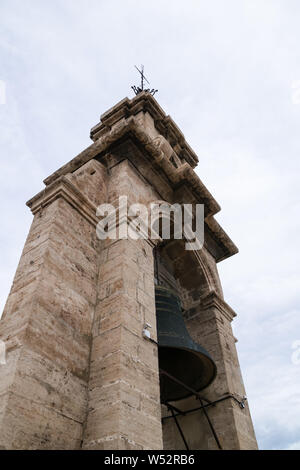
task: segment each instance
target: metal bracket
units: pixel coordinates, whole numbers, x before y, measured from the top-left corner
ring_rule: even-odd
[[[185,416],[191,413],[202,410],[206,418],[215,440],[219,450],[222,450],[222,447],[216,432],[212,423],[208,415],[206,408],[211,406],[215,406],[216,404],[228,399],[233,399],[237,403],[238,403],[241,409],[245,409],[245,402],[247,399],[245,396],[240,402],[233,394],[229,394],[214,401],[210,401],[201,396],[199,393],[165,371],[161,369],[159,371],[161,375],[164,375],[190,392],[200,401],[201,406],[192,409],[186,410],[181,410],[168,402],[163,403],[171,412],[171,416],[167,416],[162,418],[162,422],[168,419],[174,419],[175,423],[184,443],[187,450],[189,450],[188,445],[181,427],[177,419],[177,416]],[[203,403],[205,400],[206,404]]]

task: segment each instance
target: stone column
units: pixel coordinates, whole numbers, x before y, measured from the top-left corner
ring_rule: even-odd
[[[141,239],[105,240],[101,254],[98,287],[98,295],[93,328],[93,342],[91,358],[89,390],[89,412],[84,434],[83,448],[88,449],[162,449],[162,438],[157,345],[143,338],[142,333],[145,322],[152,325],[151,334],[156,341],[156,322],[154,280],[153,248],[149,240]],[[119,195],[126,195],[132,200],[138,197],[137,184],[133,184],[133,178],[137,178],[126,162],[122,162],[111,170],[108,197],[108,201],[117,204]],[[128,224],[127,219],[122,222]]]
[[[6,343],[6,364],[0,366],[0,447],[6,449],[78,449],[81,445],[87,405],[87,382],[89,374],[90,337],[96,299],[98,270],[98,241],[96,237],[96,207],[76,186],[76,174],[58,179],[28,203],[35,215],[17,270],[0,325],[0,339]],[[101,171],[98,164],[93,163],[87,168],[90,174],[92,164],[95,180],[100,181]]]
[[[93,449],[162,449],[157,346],[141,337],[145,322],[152,325],[152,336],[156,340],[152,249],[146,241],[118,240],[112,243],[107,242],[102,252],[99,282],[99,290],[93,332],[93,343],[91,359],[89,413],[84,436],[84,448]]]

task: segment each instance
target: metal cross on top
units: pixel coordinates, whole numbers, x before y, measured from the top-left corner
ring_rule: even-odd
[[[153,97],[157,91],[158,92],[156,89],[144,88],[144,83],[145,81],[150,85],[149,81],[147,79],[144,74],[144,67],[145,66],[141,65],[141,71],[136,65],[135,68],[137,69],[141,76],[141,85],[139,86],[133,86],[131,87],[136,95],[142,92],[143,91],[149,92]]]

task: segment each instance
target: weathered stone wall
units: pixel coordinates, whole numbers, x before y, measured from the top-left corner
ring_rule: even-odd
[[[105,114],[91,132],[93,144],[45,180],[46,188],[29,202],[34,218],[0,324],[0,339],[5,341],[7,349],[7,364],[0,367],[0,447],[8,449],[159,449],[163,447],[162,435],[157,344],[143,339],[142,332],[145,322],[152,325],[152,339],[157,339],[154,287],[153,243],[149,240],[99,240],[96,235],[96,207],[103,202],[118,205],[119,196],[127,195],[129,205],[135,202],[147,204],[161,199],[171,203],[205,203],[206,239],[205,248],[199,253],[187,253],[182,246],[172,242],[165,248],[164,278],[168,285],[172,285],[180,295],[186,312],[185,319],[192,337],[206,348],[217,363],[218,375],[215,382],[202,394],[212,400],[230,392],[242,398],[244,390],[230,323],[234,314],[224,300],[215,262],[237,253],[237,248],[213,217],[220,207],[193,170],[197,162],[197,158],[172,119],[166,115],[152,96],[145,92],[131,100],[125,99]],[[231,398],[208,410],[223,447],[227,449],[251,449],[257,447],[248,407],[242,411]],[[215,449],[216,444],[202,412],[179,418],[191,449]],[[179,449],[184,447],[174,423],[169,420],[163,426],[164,448]],[[198,406],[193,398],[180,403],[180,407]],[[126,217],[121,223],[126,225],[130,222]]]
[[[79,448],[82,440],[82,427],[86,417],[87,397],[87,384],[89,373],[90,339],[97,290],[99,242],[96,238],[95,227],[89,222],[61,196],[36,213],[27,239],[0,325],[1,339],[7,343],[7,364],[0,367],[0,393],[1,401],[0,432],[0,444],[3,448],[14,449],[55,448]],[[101,181],[102,172],[98,170],[95,180]],[[71,177],[76,185],[76,175]]]
[[[134,241],[135,240],[106,240],[101,251],[97,301],[93,330],[93,343],[91,356],[89,410],[84,436],[83,448],[91,449],[162,449],[162,440],[157,346],[141,337],[145,322],[152,325],[151,335],[156,339],[156,320],[154,291],[153,252],[151,243],[147,240]],[[130,202],[139,201],[146,202],[147,196],[143,181],[126,160],[113,167],[110,172],[108,187],[108,203],[118,203],[119,195],[127,195]]]

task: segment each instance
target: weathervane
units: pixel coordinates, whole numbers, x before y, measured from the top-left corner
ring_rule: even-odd
[[[158,92],[156,89],[144,88],[144,83],[145,81],[150,85],[149,81],[147,79],[144,74],[144,67],[145,66],[141,65],[141,69],[140,71],[136,65],[135,68],[137,69],[141,76],[141,85],[139,86],[133,86],[131,87],[136,95],[142,92],[143,91],[149,92],[153,97],[157,91]]]

